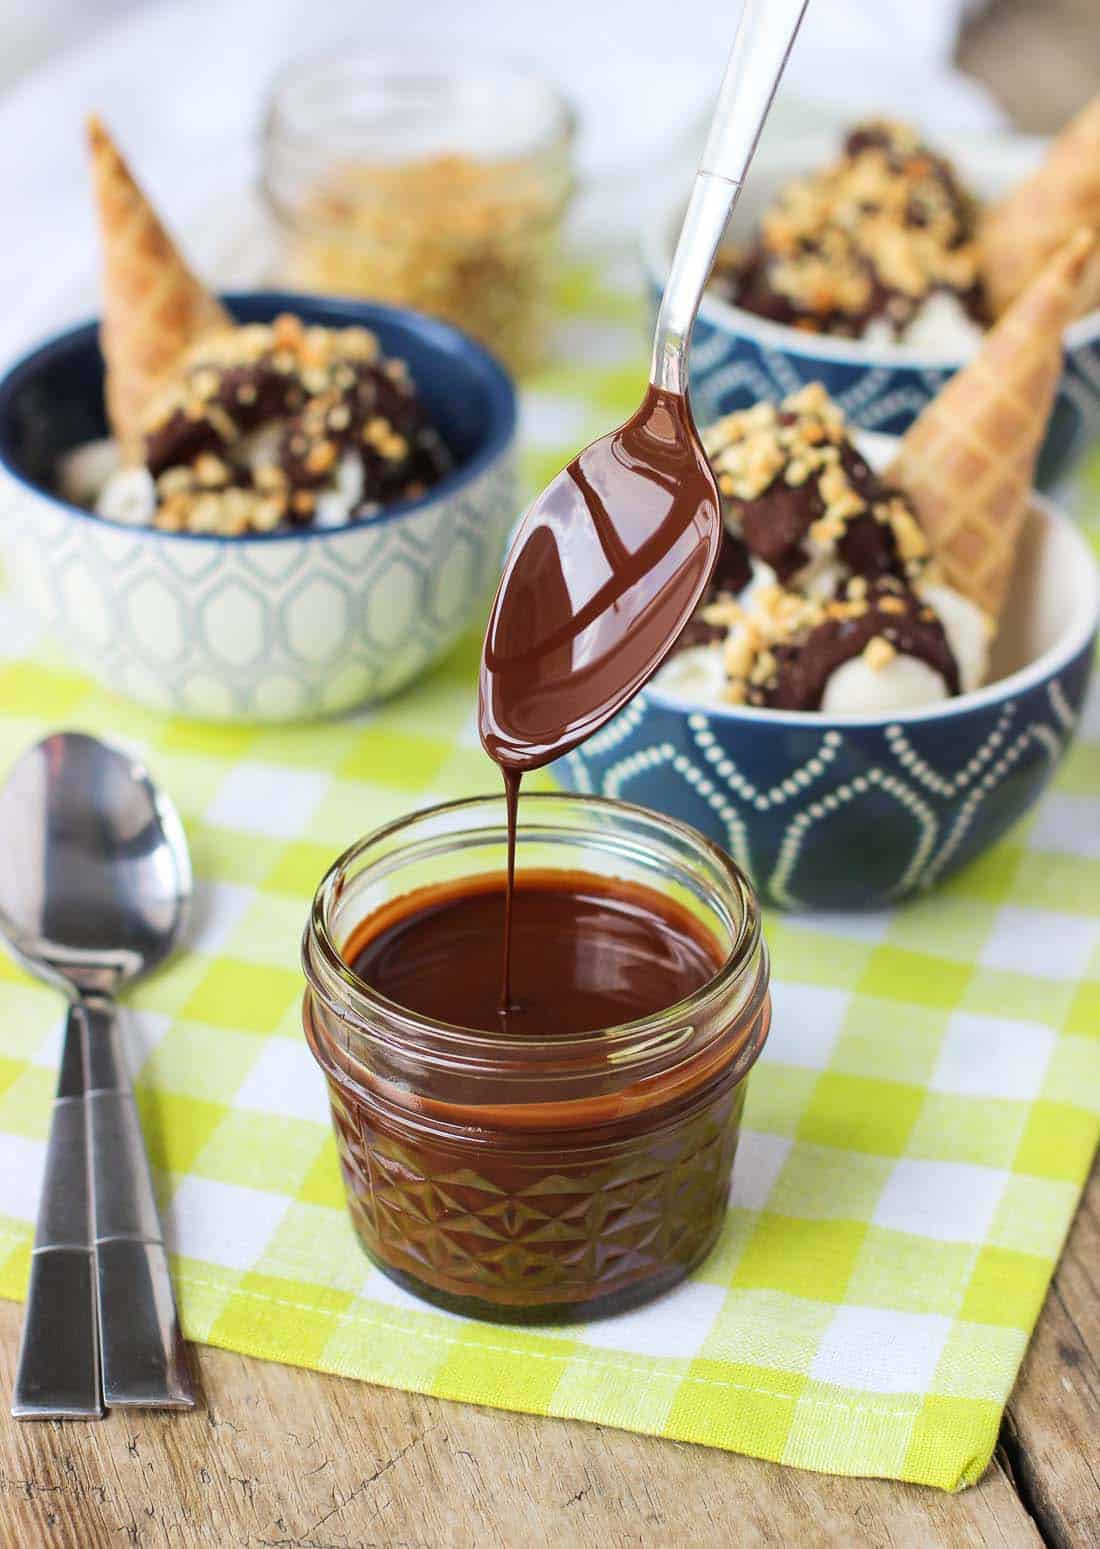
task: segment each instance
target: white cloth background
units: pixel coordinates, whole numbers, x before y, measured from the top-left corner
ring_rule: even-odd
[[[60,322],[95,309],[96,255],[82,143],[82,120],[92,108],[104,115],[198,263],[215,275],[233,223],[242,218],[241,194],[255,186],[262,101],[274,72],[299,55],[347,43],[384,45],[422,38],[433,45],[523,56],[556,81],[578,105],[582,126],[578,158],[587,192],[581,210],[619,235],[631,236],[647,200],[696,155],[734,29],[737,8],[701,0],[555,0],[552,7],[526,0],[412,0],[401,12],[370,0],[167,0],[127,6],[124,0],[0,1],[0,48],[42,60],[0,94],[0,178],[7,215],[0,252],[0,360]],[[937,136],[993,128],[999,115],[982,88],[950,69],[961,14],[973,0],[813,0],[769,132],[772,137],[883,108],[930,124]],[[103,24],[89,31],[89,15],[99,9]]]

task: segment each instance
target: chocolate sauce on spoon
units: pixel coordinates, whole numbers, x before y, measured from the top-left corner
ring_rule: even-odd
[[[805,7],[806,0],[746,0],[706,148],[694,183],[658,316],[648,391],[638,412],[619,429],[591,444],[558,475],[530,507],[513,543],[486,630],[479,681],[479,729],[483,745],[504,774],[508,811],[508,885],[506,893],[501,1015],[512,1010],[510,972],[517,808],[521,776],[568,752],[618,712],[658,668],[704,594],[721,545],[722,521],[717,488],[686,399],[686,356],[694,321],[712,265]]]
[[[521,775],[569,751],[625,704],[666,656],[706,588],[722,536],[718,490],[683,396],[651,387],[639,412],[620,429],[588,447],[557,477],[532,507],[508,557],[484,642],[479,685],[479,727],[482,743],[504,774],[508,813],[508,889],[506,893],[502,1014],[511,1008],[510,973],[516,813]]]

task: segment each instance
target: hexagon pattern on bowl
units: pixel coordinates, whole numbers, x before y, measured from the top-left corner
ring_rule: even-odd
[[[339,711],[394,692],[448,650],[485,604],[516,509],[514,458],[510,449],[472,480],[452,492],[401,514],[302,537],[201,543],[157,532],[126,529],[74,513],[24,486],[5,481],[2,520],[15,583],[30,590],[75,662],[105,684],[159,710],[207,718],[282,719]]]
[[[893,366],[871,365],[862,361],[821,358],[810,348],[800,352],[797,343],[773,348],[751,333],[752,318],[743,331],[706,315],[705,308],[696,325],[690,360],[692,402],[700,423],[707,424],[727,413],[752,406],[761,399],[778,400],[812,381],[821,381],[855,427],[902,435],[953,372],[949,370],[918,366],[901,359]],[[1100,435],[1100,339],[1070,348],[1040,456],[1036,485],[1047,490],[1065,476],[1085,447]]]
[[[1002,700],[939,720],[853,723],[837,728],[813,714],[791,719],[686,711],[657,693],[643,693],[612,723],[554,767],[566,788],[637,802],[694,825],[727,849],[751,877],[765,902],[781,907],[859,909],[882,906],[926,889],[979,856],[1036,802],[1071,737],[1091,670],[1091,639],[1057,673]]]

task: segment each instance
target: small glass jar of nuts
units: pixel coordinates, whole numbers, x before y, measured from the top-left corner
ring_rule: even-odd
[[[483,61],[466,65],[419,51],[351,52],[300,63],[276,83],[269,102],[264,132],[263,194],[282,232],[282,274],[290,285],[315,292],[354,295],[413,308],[452,322],[492,349],[514,370],[522,373],[538,360],[562,218],[573,186],[574,119],[568,106],[545,81],[516,67]]]

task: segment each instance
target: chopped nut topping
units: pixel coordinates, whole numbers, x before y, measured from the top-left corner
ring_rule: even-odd
[[[810,526],[809,535],[811,541],[823,549],[831,549],[844,535],[844,521],[830,513]]]
[[[197,371],[192,378],[190,385],[192,390],[200,400],[204,402],[214,396],[217,392],[220,384],[218,374],[214,371],[207,369]]]
[[[195,477],[200,485],[213,488],[226,484],[230,480],[231,472],[229,467],[222,459],[211,453],[203,453],[196,458],[194,464]]]
[[[278,465],[273,463],[265,463],[255,468],[253,474],[253,480],[258,489],[267,492],[273,492],[285,489],[287,485],[286,475]]]
[[[330,441],[320,441],[312,447],[305,459],[305,465],[308,471],[313,474],[323,474],[328,472],[334,465],[337,459],[337,447],[335,443]]]
[[[705,433],[704,442],[716,473],[721,492],[731,499],[745,501],[757,499],[782,472],[788,485],[800,486],[816,471],[824,469],[820,479],[830,478],[838,496],[848,490],[846,475],[830,453],[844,438],[843,413],[831,402],[821,383],[812,383],[777,406],[766,401],[724,417]]]
[[[760,269],[767,289],[789,305],[795,325],[854,333],[859,323],[879,314],[900,329],[930,292],[944,288],[964,295],[974,291],[980,276],[974,203],[961,189],[949,164],[926,149],[909,126],[883,120],[860,126],[852,133],[841,157],[820,171],[787,184],[762,220],[758,244],[747,255],[721,254],[718,271],[737,298],[741,275]]]
[[[554,231],[569,188],[568,158],[536,148],[513,158],[458,154],[430,154],[397,161],[338,161],[311,185],[303,181],[288,227],[290,272],[297,287],[318,292],[369,296],[447,318],[503,354],[514,368],[537,358],[547,283],[554,263]]]
[[[886,639],[881,636],[875,636],[868,643],[863,652],[863,658],[871,670],[877,672],[881,671],[893,661],[897,654],[895,647]]]
[[[702,608],[701,615],[705,623],[719,627],[729,627],[738,622],[743,616],[741,606],[729,595],[720,597]]]

